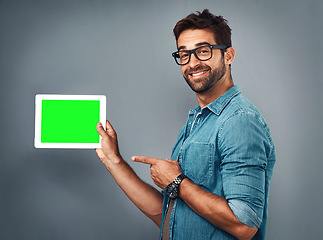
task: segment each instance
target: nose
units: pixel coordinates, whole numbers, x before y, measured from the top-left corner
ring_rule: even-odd
[[[191,55],[191,56],[190,60],[188,64],[191,68],[195,67],[200,64],[200,60],[198,59],[197,58],[193,52]]]

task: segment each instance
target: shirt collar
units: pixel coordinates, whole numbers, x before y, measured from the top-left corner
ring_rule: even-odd
[[[214,101],[210,103],[202,109],[202,110],[206,108],[207,108],[215,114],[218,115],[220,115],[223,110],[232,99],[236,96],[241,93],[241,90],[239,86],[235,85],[232,87],[222,95]],[[189,114],[193,114],[198,111],[201,111],[200,106],[194,108],[189,111]]]

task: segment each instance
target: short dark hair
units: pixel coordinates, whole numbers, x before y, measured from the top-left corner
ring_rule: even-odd
[[[173,30],[177,42],[180,35],[183,31],[191,29],[191,30],[200,29],[207,29],[214,33],[215,40],[217,44],[225,45],[232,48],[231,35],[231,29],[228,25],[227,20],[220,16],[216,16],[211,13],[208,9],[204,9],[202,13],[198,11],[194,13],[189,14],[187,17],[182,19],[183,20],[178,21]]]

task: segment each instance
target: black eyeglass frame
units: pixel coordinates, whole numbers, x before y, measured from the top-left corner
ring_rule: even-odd
[[[185,65],[189,63],[191,58],[191,54],[193,53],[198,60],[202,61],[206,61],[212,58],[213,54],[213,49],[226,49],[230,47],[226,45],[203,45],[191,50],[180,50],[172,53],[173,58],[174,56],[175,62],[179,65]],[[203,47],[210,47],[211,51],[211,56],[208,58],[203,60],[198,57],[196,53],[196,50]],[[185,64],[181,64],[178,60],[180,51],[181,52],[185,52],[189,54],[189,56],[188,60]]]

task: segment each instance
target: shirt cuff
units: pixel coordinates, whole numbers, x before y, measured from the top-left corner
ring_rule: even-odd
[[[237,217],[239,221],[248,226],[253,227],[259,228],[262,222],[262,221],[257,215],[254,210],[247,205],[247,204],[242,201],[233,199],[234,200],[228,200],[228,204],[231,209],[236,217]]]

